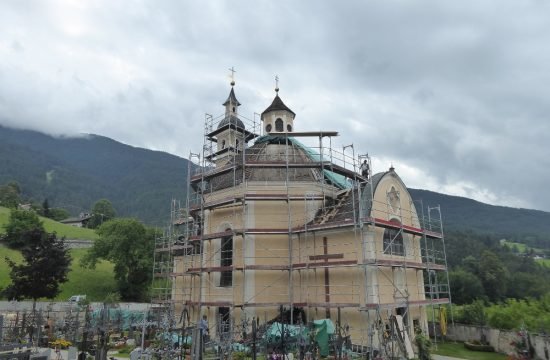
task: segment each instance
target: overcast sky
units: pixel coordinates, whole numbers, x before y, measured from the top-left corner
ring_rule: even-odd
[[[240,114],[252,119],[273,101],[276,74],[280,76],[280,96],[296,114],[295,131],[337,130],[341,135],[332,142],[336,148],[353,143],[356,153],[368,153],[373,157],[374,171],[385,171],[392,163],[408,186],[469,197],[493,204],[550,210],[550,192],[546,190],[550,179],[550,97],[550,1],[286,1],[157,1],[43,1],[7,0],[0,2],[0,124],[56,134],[96,133],[135,146],[161,150],[187,158],[190,151],[199,152],[202,145],[204,114],[221,115],[230,88],[228,68],[235,66],[236,96],[241,103]]]

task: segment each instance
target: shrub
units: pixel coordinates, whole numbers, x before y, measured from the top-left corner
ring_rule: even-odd
[[[70,346],[72,346],[72,342],[69,341],[65,339],[56,339],[56,340],[49,342],[51,348],[55,348],[66,349]]]

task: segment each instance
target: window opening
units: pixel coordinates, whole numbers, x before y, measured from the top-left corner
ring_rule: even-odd
[[[233,240],[232,236],[228,236],[221,239],[221,247],[220,252],[221,250],[220,265],[222,267],[228,267],[233,265]],[[220,278],[220,287],[228,287],[232,286],[232,270],[227,270],[225,271],[221,271]],[[230,232],[230,229],[225,230]]]
[[[388,228],[384,230],[383,243],[383,253],[392,255],[405,256],[404,244],[403,237],[401,229]],[[396,219],[391,219],[390,222],[399,226],[402,224]]]
[[[229,307],[219,307],[218,310],[218,320],[219,334],[221,335],[228,334],[230,331],[230,311]]]
[[[283,120],[281,118],[277,118],[275,122],[275,128],[277,132],[282,132],[284,131],[284,127]]]

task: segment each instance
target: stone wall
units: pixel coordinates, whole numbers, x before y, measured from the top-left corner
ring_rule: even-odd
[[[494,347],[497,352],[502,353],[509,354],[514,352],[514,347],[510,344],[520,338],[517,331],[502,330],[470,325],[455,324],[448,326],[447,337],[448,339],[461,342],[476,340],[480,340],[484,334],[486,340]],[[536,354],[536,358],[541,359],[550,360],[550,335],[529,333],[529,337]]]

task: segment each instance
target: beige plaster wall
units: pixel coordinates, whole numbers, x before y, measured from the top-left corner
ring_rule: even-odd
[[[322,260],[312,260],[310,256],[323,255],[325,250],[322,238],[327,237],[327,254],[342,254],[338,261],[350,260],[360,264],[365,260],[390,259],[420,262],[420,238],[405,234],[406,257],[382,254],[384,228],[365,228],[363,232],[349,228],[296,235],[289,239],[289,235],[247,235],[245,239],[239,235],[233,237],[233,266],[258,265],[272,266],[317,262]],[[325,268],[320,267],[293,271],[290,289],[288,271],[278,270],[260,270],[234,271],[232,287],[218,287],[220,272],[203,273],[203,301],[229,301],[239,304],[255,304],[255,308],[233,309],[233,316],[237,318],[244,314],[270,320],[277,315],[279,309],[267,305],[278,302],[325,303]],[[344,267],[330,267],[328,271],[330,302],[336,304],[357,304],[356,308],[341,308],[342,323],[349,324],[354,341],[363,341],[367,333],[367,319],[377,318],[372,311],[359,311],[359,307],[371,302],[386,304],[408,300],[413,301],[425,299],[422,270],[372,266],[353,265]],[[290,223],[292,227],[302,225],[312,219],[316,211],[322,204],[321,200],[307,201],[272,201],[249,201],[246,205],[234,204],[206,212],[205,233],[221,232],[227,229],[260,228],[287,229],[291,210]],[[397,175],[390,173],[382,178],[375,192],[372,216],[387,220],[396,219],[406,225],[419,227],[418,218],[409,193]],[[206,200],[211,201],[227,198],[235,194],[258,193],[301,195],[306,193],[335,195],[337,189],[315,183],[294,183],[287,188],[284,183],[274,183],[251,182],[243,186],[225,190],[209,195]],[[203,267],[215,267],[220,265],[220,239],[204,241]],[[407,321],[411,324],[416,318],[423,327],[426,320],[424,310],[417,307],[410,307]],[[188,288],[197,287],[198,276],[180,278],[175,282],[176,287]],[[326,317],[326,307],[308,307],[307,312],[309,320]],[[393,191],[399,195],[397,200],[388,201],[388,193]],[[217,310],[213,307],[204,311],[214,318]],[[331,319],[336,319],[338,309],[330,309]],[[193,294],[188,297],[197,302],[198,296]],[[382,315],[386,318],[393,311],[389,310]],[[182,265],[175,270],[184,271]],[[289,242],[292,252],[289,258]]]

